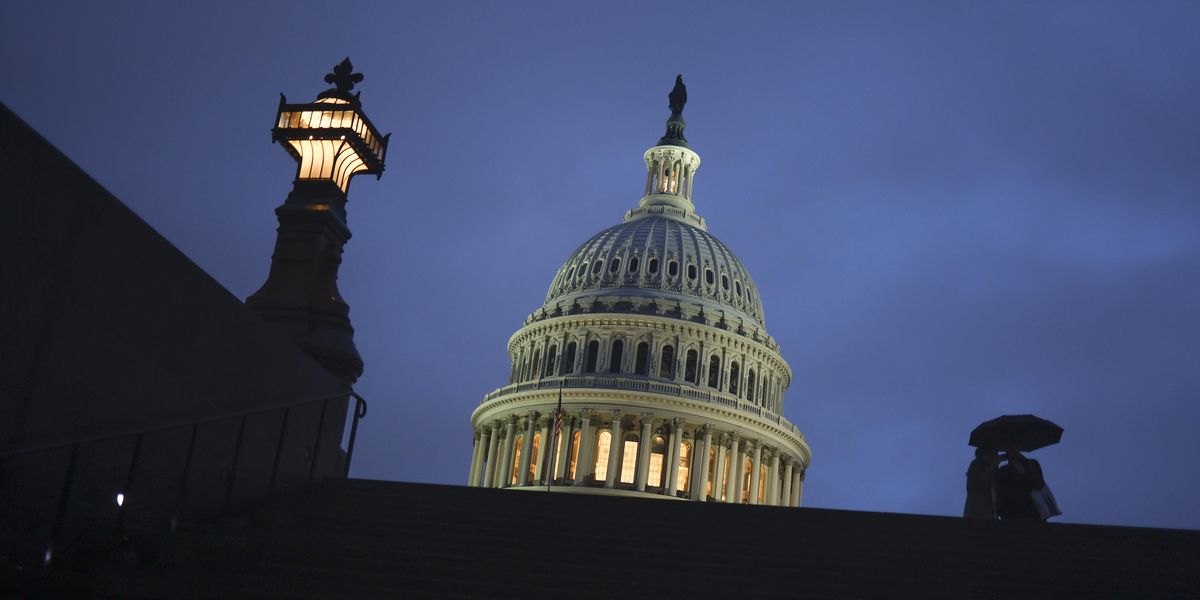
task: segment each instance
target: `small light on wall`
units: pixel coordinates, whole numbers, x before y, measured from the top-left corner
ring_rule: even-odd
[[[123,505],[125,499],[125,495],[123,493],[119,492],[116,495],[116,503],[118,507],[124,506]]]
[[[53,551],[52,547],[47,547],[44,553],[43,558],[43,564],[48,566],[51,562],[53,555]]]

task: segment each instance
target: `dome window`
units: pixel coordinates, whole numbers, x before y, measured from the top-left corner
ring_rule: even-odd
[[[614,257],[610,263],[610,273],[615,273],[619,270],[620,266],[621,259],[618,257]]]
[[[629,272],[633,273],[637,271],[639,266],[639,259],[635,256],[630,259],[628,268]]]
[[[729,280],[727,275],[722,274],[721,279],[723,289],[728,290],[730,286],[729,285]]]
[[[695,280],[697,277],[697,270],[695,265],[688,265],[687,271],[688,279],[691,280]]]
[[[734,284],[735,288],[735,294],[740,298],[742,294],[742,290],[740,282],[735,280]]]
[[[593,266],[592,271],[593,274],[599,274],[603,267],[603,259],[597,260]]]
[[[619,339],[613,341],[610,351],[609,372],[616,373],[621,372],[623,353],[623,342]]]
[[[575,271],[575,267],[573,265],[568,271],[566,275],[565,279],[571,279],[573,276]]]
[[[678,264],[675,260],[670,260],[668,267],[668,272],[669,276],[674,277],[678,276]]]
[[[696,350],[688,350],[686,355],[685,370],[685,381],[696,384],[699,384],[698,369],[698,358]]]
[[[649,370],[648,344],[645,342],[640,342],[636,348],[634,373],[640,375],[647,375]]]
[[[651,258],[648,262],[647,269],[650,274],[656,274],[658,271],[658,258]]]
[[[710,269],[706,269],[705,274],[705,280],[708,285],[713,285],[715,282],[715,277],[713,271]]]
[[[661,352],[660,362],[658,376],[663,378],[670,379],[674,379],[674,348],[670,345],[665,345]]]

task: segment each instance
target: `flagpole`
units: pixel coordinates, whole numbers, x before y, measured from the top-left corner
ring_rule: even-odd
[[[565,378],[560,378],[560,382],[558,400],[554,421],[554,433],[550,442],[549,447],[551,455],[547,480],[547,492],[550,492],[556,470],[556,461],[558,453],[558,447],[556,442],[560,439],[561,433],[563,385]]]

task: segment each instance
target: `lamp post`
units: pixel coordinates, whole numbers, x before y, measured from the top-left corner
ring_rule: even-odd
[[[363,112],[358,93],[349,93],[364,77],[356,72],[347,57],[324,79],[335,86],[321,93],[312,103],[291,104],[281,95],[272,135],[299,164],[291,193],[275,211],[280,223],[268,279],[245,303],[266,320],[284,329],[289,337],[335,375],[352,385],[362,373],[363,363],[354,344],[348,309],[337,288],[337,275],[344,244],[352,237],[346,222],[347,191],[352,177],[362,173],[382,176],[389,135],[381,135]]]

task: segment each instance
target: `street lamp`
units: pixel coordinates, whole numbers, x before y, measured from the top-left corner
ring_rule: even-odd
[[[364,365],[355,347],[348,308],[336,286],[343,247],[352,235],[346,223],[346,201],[350,179],[357,174],[382,175],[390,133],[382,136],[363,112],[359,94],[350,92],[363,78],[346,58],[324,77],[334,87],[320,93],[312,103],[290,104],[281,93],[271,140],[280,143],[299,164],[291,193],[275,211],[280,224],[268,279],[245,303],[266,320],[283,328],[287,335],[328,370],[350,385],[360,376]]]
[[[353,73],[353,67],[348,57],[326,75],[325,82],[335,84],[334,88],[322,92],[314,102],[305,104],[288,104],[285,96],[281,94],[272,140],[283,144],[285,149],[299,162],[297,182],[330,182],[342,193],[346,194],[351,176],[361,173],[382,176],[389,135],[382,136],[362,111],[358,92],[351,96],[350,90],[364,78],[361,74]]]

